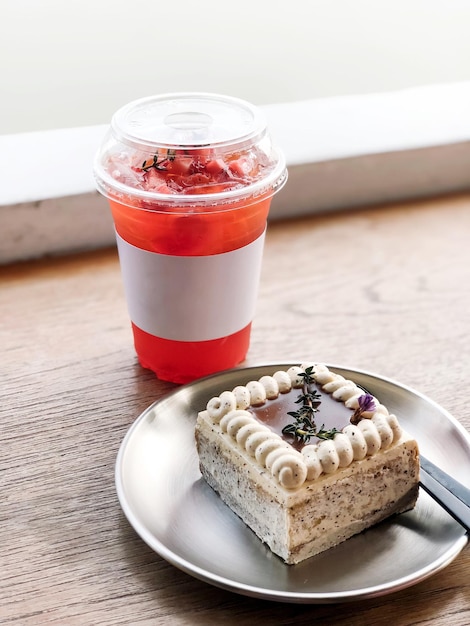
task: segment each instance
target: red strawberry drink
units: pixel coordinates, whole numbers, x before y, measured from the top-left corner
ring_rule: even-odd
[[[124,288],[134,336],[135,347],[140,363],[162,379],[181,383],[234,366],[243,361],[247,353],[258,288],[266,222],[272,197],[285,183],[287,176],[283,155],[273,147],[261,111],[243,100],[210,94],[184,93],[147,98],[130,103],[116,113],[95,162],[95,174],[99,190],[108,198],[114,220]]]

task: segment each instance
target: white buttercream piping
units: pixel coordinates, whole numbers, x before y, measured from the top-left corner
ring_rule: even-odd
[[[246,386],[250,394],[251,402],[249,403],[253,406],[259,406],[265,403],[267,397],[266,390],[262,383],[258,381],[249,381]]]
[[[236,404],[236,409],[247,409],[250,405],[250,393],[248,389],[244,386],[238,386],[233,389],[233,393],[235,398]]]
[[[267,468],[283,487],[290,489],[298,487],[305,482],[307,475],[307,468],[302,455],[293,448],[278,435],[262,424],[250,413],[244,410],[230,410],[219,422],[222,431],[230,435],[243,448],[262,465]]]
[[[237,386],[231,391],[225,391],[207,403],[207,412],[214,424],[219,424],[222,431],[226,433],[273,475],[281,485],[288,489],[295,489],[305,482],[317,479],[322,473],[329,474],[349,465],[354,461],[359,461],[393,445],[403,434],[396,416],[389,413],[386,407],[374,399],[375,409],[362,414],[358,425],[349,424],[332,439],[305,445],[299,453],[279,435],[257,420],[247,409],[251,406],[259,406],[294,388],[300,388],[303,384],[302,374],[308,367],[313,366],[313,377],[323,390],[351,409],[358,408],[358,400],[365,392],[353,382],[331,371],[323,364],[306,363],[299,366],[292,366],[287,371],[279,370],[271,376],[264,376],[258,381],[251,381],[245,386]]]

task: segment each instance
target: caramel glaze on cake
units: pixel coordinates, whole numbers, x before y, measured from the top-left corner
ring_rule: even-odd
[[[403,431],[395,415],[353,382],[331,371],[323,364],[302,364],[247,383],[210,400],[205,410],[199,413],[195,432],[201,472],[207,482],[275,554],[289,564],[297,563],[337,544],[390,516],[413,508],[417,500],[419,477],[419,457],[417,442]],[[307,387],[320,395],[315,417],[316,428],[328,431],[325,440],[312,435],[305,439],[282,432],[293,419],[288,413],[299,410],[299,397],[305,389],[305,372],[311,372],[311,384]]]

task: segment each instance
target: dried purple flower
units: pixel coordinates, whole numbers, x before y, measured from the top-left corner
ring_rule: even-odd
[[[353,424],[357,424],[361,420],[363,413],[373,411],[375,410],[376,406],[374,398],[371,394],[366,393],[358,398],[358,408],[354,412],[349,421]]]
[[[376,407],[374,398],[371,394],[367,393],[358,398],[358,403],[361,410],[361,412],[373,411]]]

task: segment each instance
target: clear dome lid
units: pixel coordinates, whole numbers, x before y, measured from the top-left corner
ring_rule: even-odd
[[[95,159],[94,170],[98,188],[107,198],[134,204],[133,200],[155,205],[219,205],[234,202],[245,197],[273,194],[283,186],[287,178],[284,156],[272,143],[262,111],[249,103],[233,97],[203,93],[176,93],[145,98],[129,103],[114,114],[109,130]]]

